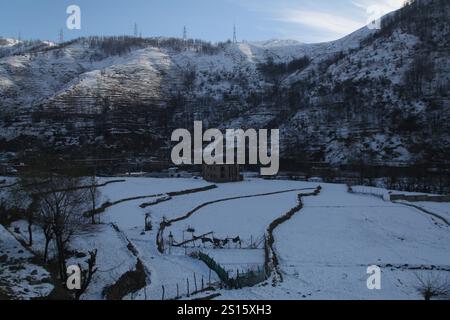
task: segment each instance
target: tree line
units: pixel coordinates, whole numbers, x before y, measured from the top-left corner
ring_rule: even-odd
[[[44,265],[55,267],[58,278],[64,286],[68,278],[67,269],[67,261],[73,255],[70,246],[72,239],[93,224],[99,223],[95,215],[85,214],[95,211],[100,194],[98,183],[95,173],[85,168],[74,168],[58,158],[49,157],[39,160],[38,164],[21,173],[16,183],[0,201],[0,222],[6,224],[14,220],[22,219],[27,222],[28,236],[26,246],[32,248],[35,243],[33,236],[37,226],[45,237],[43,252],[40,257]],[[88,268],[82,272],[81,289],[68,293],[78,300],[88,287],[96,270],[97,249],[93,248],[88,254],[89,256],[86,262]],[[53,242],[54,254],[50,256],[50,246]]]

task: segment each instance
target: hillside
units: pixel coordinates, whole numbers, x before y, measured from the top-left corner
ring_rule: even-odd
[[[169,137],[174,128],[191,126],[194,120],[203,120],[208,127],[281,128],[283,159],[323,161],[338,165],[356,163],[392,165],[407,163],[446,164],[450,154],[450,47],[448,34],[450,29],[450,2],[443,0],[421,0],[385,17],[380,31],[364,28],[342,39],[330,43],[310,44],[276,40],[254,43],[224,43],[213,45],[202,41],[159,38],[146,39],[126,37],[103,38],[97,37],[79,39],[58,45],[45,42],[22,43],[16,40],[0,39],[0,114],[1,150],[19,153],[25,150],[49,148],[81,157],[96,155],[115,156],[126,154],[166,157]]]

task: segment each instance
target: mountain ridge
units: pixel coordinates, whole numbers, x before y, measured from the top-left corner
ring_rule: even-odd
[[[1,130],[3,139],[1,145],[4,151],[20,152],[28,148],[50,149],[65,153],[89,154],[90,150],[107,155],[128,153],[166,157],[171,129],[182,127],[190,128],[194,120],[203,120],[206,127],[229,128],[280,128],[282,158],[300,161],[323,161],[335,165],[355,163],[380,164],[411,163],[448,163],[450,151],[449,79],[450,67],[448,46],[449,4],[441,0],[416,1],[383,19],[383,27],[380,31],[363,28],[341,39],[329,43],[305,44],[270,40],[259,44],[250,42],[211,44],[197,40],[184,41],[170,38],[143,39],[128,37],[102,38],[96,37],[80,39],[59,45],[41,42],[0,59]]]

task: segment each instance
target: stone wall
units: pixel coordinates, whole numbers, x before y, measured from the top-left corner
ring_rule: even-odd
[[[412,202],[425,202],[429,201],[434,202],[450,202],[450,195],[435,196],[421,195],[408,195],[396,194],[392,194],[390,195],[390,199],[391,201],[395,201],[402,200]]]

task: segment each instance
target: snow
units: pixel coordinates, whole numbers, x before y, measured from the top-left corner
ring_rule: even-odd
[[[53,289],[53,285],[50,284],[50,275],[45,269],[31,261],[33,254],[28,251],[0,224],[0,296],[5,295],[18,300],[28,300],[34,298],[46,297]]]
[[[128,201],[112,206],[99,216],[101,225],[88,228],[73,238],[69,248],[85,254],[94,249],[98,250],[98,271],[83,299],[103,299],[103,289],[117,281],[122,274],[134,269],[138,258],[143,263],[147,276],[147,286],[141,290],[128,295],[125,299],[144,299],[161,300],[164,286],[166,300],[177,296],[177,284],[181,298],[186,298],[187,284],[189,280],[191,293],[195,290],[194,275],[200,290],[202,278],[205,284],[219,282],[218,277],[204,263],[184,254],[201,251],[209,255],[234,277],[239,272],[263,268],[264,260],[263,239],[266,229],[273,220],[283,215],[297,204],[297,190],[317,187],[318,182],[267,180],[249,177],[244,182],[219,184],[216,189],[168,198],[167,192],[203,187],[209,184],[202,180],[184,179],[124,178],[125,182],[111,183],[101,189],[102,197],[113,201],[136,196],[161,195],[144,199]],[[220,299],[421,299],[416,289],[419,276],[432,272],[418,269],[432,269],[441,274],[447,274],[450,269],[449,227],[431,216],[399,203],[392,203],[374,195],[385,194],[388,190],[367,188],[369,194],[347,193],[347,186],[320,183],[323,188],[319,197],[303,197],[304,207],[289,220],[275,229],[275,252],[279,258],[283,281],[274,286],[263,285],[231,291],[219,289]],[[241,237],[242,246],[232,242],[219,249],[200,241],[189,243],[184,247],[168,247],[168,236],[171,232],[177,241],[190,238],[188,227],[194,228],[196,236],[213,231],[218,239]],[[186,219],[174,223],[163,232],[166,245],[164,254],[159,252],[156,245],[157,233],[160,222],[181,217],[201,204],[224,199],[228,200],[205,206]],[[382,270],[382,290],[367,290],[367,267],[378,264]],[[449,212],[448,204],[434,203],[418,203],[442,214]],[[26,238],[26,222],[20,221],[10,226],[10,231],[18,231],[17,237]],[[38,228],[34,228],[35,244],[32,249],[36,252],[42,251],[43,237]],[[258,195],[281,191],[285,193],[231,200],[227,198]],[[81,263],[84,267],[87,257],[70,258],[69,264]],[[144,232],[144,220],[148,213],[153,229]],[[161,199],[167,200],[143,209],[139,205]],[[102,183],[119,178],[102,178]],[[135,249],[134,254],[128,247],[130,242]],[[0,239],[9,234],[4,230]],[[251,243],[256,244],[256,248],[248,248]],[[116,224],[119,231],[111,226]]]
[[[450,250],[448,246],[450,239],[449,227],[438,225],[430,218],[402,205],[387,203],[381,199],[347,193],[345,186],[333,185],[325,185],[320,196],[304,198],[305,207],[287,223],[280,226],[276,231],[276,250],[280,257],[284,281],[275,288],[256,287],[236,292],[227,292],[220,298],[282,299],[420,299],[416,289],[418,283],[417,276],[427,272],[410,270],[410,268],[426,266],[436,266],[449,269],[450,263]],[[382,267],[382,290],[367,290],[367,268],[370,264]]]
[[[236,291],[220,291],[222,299],[232,298],[255,299],[261,298],[278,299],[331,299],[335,298],[362,299],[420,299],[415,288],[417,280],[414,271],[398,267],[406,264],[413,266],[450,266],[447,244],[450,239],[447,229],[442,225],[438,225],[428,216],[420,214],[414,209],[384,201],[376,197],[347,193],[346,185],[324,185],[324,189],[318,198],[305,198],[305,208],[290,221],[276,230],[276,249],[281,259],[281,269],[287,279],[270,293],[264,286]],[[283,194],[256,198],[233,200],[205,207],[186,220],[175,223],[165,231],[166,238],[171,231],[178,240],[188,226],[195,228],[196,236],[213,230],[216,237],[240,236],[244,239],[262,234],[272,220],[280,216],[295,205],[296,191]],[[171,255],[167,252],[163,255],[156,251],[154,231],[150,233],[151,241],[145,242],[146,236],[138,235],[142,227],[132,228],[132,224],[117,220],[125,227],[132,240],[143,253],[143,259],[152,271],[152,282],[146,289],[147,298],[159,299],[161,292],[160,286],[165,285],[167,293],[175,294],[176,284],[184,283],[188,277],[192,283],[194,269],[198,277],[207,277],[208,271],[195,260],[185,257],[183,248],[172,248]],[[279,191],[294,188],[315,188],[317,183],[286,181],[268,181],[257,179],[251,179],[242,183],[221,184],[218,188],[207,192],[177,197],[171,200],[143,210],[136,221],[140,227],[143,223],[144,212],[150,212],[153,221],[158,221],[164,217],[171,219],[181,216],[202,203],[235,196]],[[196,249],[187,244],[187,251],[200,250],[208,254],[229,271],[255,269],[263,265],[263,250],[238,249],[234,244],[228,249],[217,250],[197,244]],[[377,292],[369,291],[366,286],[367,267],[373,264],[380,265],[383,269],[384,290]],[[128,212],[136,211],[139,201],[129,204]],[[110,208],[109,215],[115,216],[115,208]],[[139,299],[144,297],[142,292],[133,298]]]
[[[142,228],[136,228],[134,229],[128,229],[125,231],[131,242],[135,245],[144,264],[150,271],[151,276],[147,287],[135,294],[133,298],[137,300],[147,299],[152,300],[162,300],[162,286],[164,286],[166,299],[174,299],[177,295],[177,284],[179,287],[179,294],[185,296],[187,292],[186,285],[187,279],[189,279],[190,285],[190,292],[195,291],[194,278],[194,273],[198,288],[203,277],[205,286],[206,285],[210,272],[207,266],[202,262],[184,255],[184,253],[175,254],[160,254],[157,250],[155,243],[155,236],[153,232],[145,235],[141,235]],[[211,277],[211,282],[216,283],[219,279],[213,271]]]
[[[175,197],[171,200],[145,209],[139,207],[147,199],[126,202],[109,208],[101,217],[102,222],[115,222],[137,249],[140,257],[145,265],[150,271],[151,275],[150,286],[133,296],[134,299],[161,299],[163,284],[166,292],[166,298],[175,298],[177,284],[186,292],[186,278],[190,281],[193,287],[193,274],[195,273],[199,283],[201,278],[208,279],[209,275],[209,270],[203,262],[184,256],[184,250],[173,250],[172,254],[160,254],[156,247],[156,229],[163,218],[172,219],[183,215],[197,206],[205,202],[226,198],[287,190],[304,187],[303,183],[284,181],[265,181],[258,179],[254,179],[241,183],[220,184],[217,189],[188,195]],[[254,213],[258,202],[263,201],[268,207],[265,211],[266,217],[262,221],[259,216],[249,215],[239,231],[247,240],[252,234],[248,232],[254,232],[256,237],[261,237],[270,221],[282,214],[291,207],[295,205],[296,194],[290,193],[281,196],[287,204],[277,208],[273,205],[275,198],[269,196],[269,200],[248,200],[242,210],[233,210],[233,216],[227,217],[217,214],[216,218],[222,221],[228,221],[228,224],[217,229],[220,236],[233,232],[234,219],[245,212]],[[126,189],[127,196],[165,193],[173,191],[202,187],[208,184],[202,180],[190,179],[169,179],[127,178],[125,184],[109,184],[103,191],[107,197],[123,198],[115,196],[119,191]],[[237,266],[243,271],[255,265],[255,261],[261,261],[264,253],[260,250],[248,254],[244,252],[237,253],[238,264],[226,263],[225,267],[235,270]],[[145,214],[150,213],[154,230],[143,234]],[[207,219],[200,219],[202,229],[207,230],[211,221]],[[174,225],[182,229],[185,225],[184,221]],[[236,208],[240,208],[244,201],[237,200]],[[213,273],[212,283],[218,281],[217,276]],[[167,238],[170,227],[165,233]],[[250,228],[254,223],[255,229]],[[144,192],[142,188],[149,191]]]
[[[100,225],[91,230],[78,235],[74,239],[71,243],[71,247],[86,254],[94,249],[98,250],[96,267],[98,267],[98,271],[93,278],[92,283],[82,298],[98,300],[103,298],[103,290],[106,286],[114,284],[118,280],[122,274],[134,269],[137,261],[136,259],[127,248],[128,243],[109,225]],[[84,258],[73,258],[68,261],[68,265],[80,263],[86,269],[84,262],[88,259],[88,256]]]
[[[388,190],[380,188],[363,186],[351,186],[352,192],[354,193],[371,195],[379,197],[386,201],[390,201],[390,193]]]
[[[201,235],[210,232],[214,232],[214,236],[221,239],[230,237],[234,238],[238,236],[247,241],[252,235],[255,239],[263,236],[267,227],[272,221],[281,216],[292,208],[296,206],[297,197],[295,196],[300,192],[291,192],[289,193],[267,196],[233,200],[219,203],[211,205],[200,210],[195,214],[187,219],[174,224],[167,231],[172,233],[177,240],[181,241],[181,233],[186,230],[188,226],[195,228],[195,235]]]
[[[412,204],[439,215],[446,219],[448,221],[450,221],[450,203],[448,202],[444,202],[440,203],[436,202],[430,202],[416,202],[412,203]]]
[[[403,115],[416,115],[424,121],[429,118],[428,100],[408,98],[399,93],[406,89],[405,76],[417,54],[432,52],[429,58],[439,65],[423,94],[438,97],[438,87],[444,89],[449,72],[448,58],[442,52],[430,49],[415,36],[406,32],[407,28],[399,28],[375,38],[369,38],[375,31],[364,27],[341,39],[328,43],[306,44],[291,40],[274,39],[262,42],[245,42],[224,44],[211,53],[189,48],[182,50],[149,46],[132,48],[121,56],[109,55],[82,39],[60,46],[45,42],[39,42],[44,49],[32,54],[24,48],[24,55],[7,55],[0,59],[0,91],[4,108],[12,114],[12,124],[1,126],[1,135],[11,140],[21,135],[38,137],[51,143],[56,139],[60,147],[75,146],[80,143],[80,133],[93,131],[94,122],[81,114],[101,114],[106,99],[111,108],[123,106],[132,97],[138,104],[166,106],[179,92],[196,107],[192,112],[194,117],[204,119],[205,123],[237,127],[264,127],[272,123],[280,123],[280,129],[287,141],[282,141],[281,148],[304,147],[312,154],[316,148],[325,149],[325,161],[334,164],[351,163],[365,144],[366,154],[371,154],[375,161],[385,164],[390,162],[420,162],[426,156],[420,147],[432,143],[428,135],[410,134],[396,131],[396,125],[383,127],[384,115],[390,119],[392,109],[399,109]],[[258,64],[273,58],[276,63],[285,63],[308,55],[312,61],[309,66],[283,75],[279,85],[283,88],[304,91],[300,87],[311,87],[307,92],[299,92],[302,96],[288,113],[275,100],[265,98],[265,93],[270,92],[275,83],[258,70]],[[70,108],[70,115],[80,114],[80,120],[74,125],[78,130],[67,130],[64,123],[51,121],[32,121],[31,115],[35,108],[41,107],[44,111],[56,106],[61,109]],[[327,121],[323,119],[338,119],[330,105],[351,106],[341,85],[354,84],[362,99],[355,111],[344,115],[344,121]],[[186,109],[176,108],[174,123],[185,124]],[[118,123],[119,129],[112,128],[112,133],[134,132],[134,125]],[[185,74],[192,70],[197,75],[192,88],[186,89]],[[446,134],[438,130],[442,144],[435,147],[445,149]],[[5,40],[6,45],[20,46],[15,41]],[[102,135],[91,138],[101,144]],[[343,53],[341,59],[333,60],[337,53]],[[445,113],[438,122],[446,123]],[[356,141],[351,141],[350,136],[356,136]],[[444,105],[446,100],[438,99]]]
[[[124,182],[112,183],[106,186],[101,189],[104,198],[112,202],[123,199],[132,197],[156,195],[164,194],[170,192],[180,191],[204,187],[210,184],[201,179],[202,180],[190,179],[168,179],[146,178],[126,178]],[[100,178],[98,183],[103,183],[114,180],[119,180],[122,178]],[[142,200],[141,203],[146,201]]]
[[[235,277],[238,271],[241,273],[245,273],[249,271],[249,270],[253,271],[262,270],[264,263],[264,249],[203,249],[201,251],[206,254],[212,258],[224,268],[228,273],[229,277]]]

